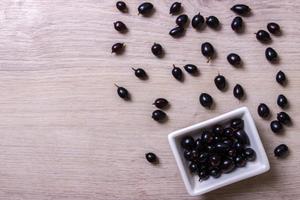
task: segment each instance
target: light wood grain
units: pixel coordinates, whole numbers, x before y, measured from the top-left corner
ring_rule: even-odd
[[[47,200],[132,199],[136,200],[179,199],[267,200],[282,199],[300,199],[300,177],[298,170],[300,163],[299,131],[300,117],[300,67],[299,51],[300,47],[300,1],[280,0],[242,1],[252,7],[253,15],[244,19],[246,23],[246,33],[238,35],[231,30],[230,25],[234,15],[229,9],[232,5],[241,1],[194,0],[182,1],[185,13],[191,17],[200,11],[204,16],[215,15],[221,20],[222,28],[219,32],[207,28],[199,33],[188,27],[185,37],[174,39],[167,34],[174,25],[175,16],[168,15],[169,6],[173,1],[150,0],[155,4],[156,11],[151,18],[138,17],[136,7],[143,1],[137,0],[127,1],[130,13],[125,15],[116,10],[115,1],[93,0],[2,0],[0,4],[0,135],[0,200]],[[174,130],[191,125],[242,106],[247,106],[253,115],[271,163],[271,171],[263,175],[228,186],[200,197],[188,197],[167,141],[167,135]],[[290,107],[287,111],[293,119],[294,126],[286,128],[285,135],[279,136],[272,134],[269,128],[270,121],[258,119],[256,108],[261,101],[267,103],[272,110],[273,118],[280,110],[276,104],[276,98],[279,93],[285,94],[290,101]],[[276,21],[282,26],[283,36],[273,38],[272,46],[277,50],[280,56],[280,65],[270,65],[263,56],[266,45],[257,42],[253,33],[262,28],[270,21]],[[153,110],[151,103],[156,97],[166,97],[171,103],[171,108],[167,112],[170,119],[164,124],[155,123],[150,117]],[[201,73],[199,77],[186,76],[184,83],[177,82],[170,74],[172,63],[181,66],[187,63],[193,63],[199,66]],[[208,40],[216,47],[218,58],[208,65],[200,50],[200,44]],[[216,109],[209,111],[203,109],[198,102],[200,92],[209,92],[216,100]],[[230,86],[227,92],[221,93],[213,86],[213,78],[218,72],[227,76]],[[278,160],[273,157],[273,148],[280,143],[287,143],[292,151],[286,160]],[[235,69],[226,62],[226,55],[231,52],[239,53],[244,62],[244,69]],[[235,83],[240,83],[245,89],[248,98],[241,103],[232,97],[232,88]],[[132,102],[126,102],[117,97],[114,83],[124,86],[132,93]],[[165,57],[157,60],[149,50],[154,41],[161,43],[166,51]],[[146,81],[139,81],[130,70],[132,66],[143,67],[151,77]],[[288,86],[284,88],[275,83],[274,76],[280,68],[285,72],[289,80]],[[126,43],[126,52],[120,56],[111,55],[110,50],[112,44],[119,41]],[[159,166],[152,166],[145,162],[144,153],[152,150],[160,157]],[[129,32],[123,35],[116,32],[111,24],[117,20],[122,20],[129,28]]]

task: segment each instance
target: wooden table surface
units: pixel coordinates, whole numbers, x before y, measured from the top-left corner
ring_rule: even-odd
[[[0,200],[87,200],[98,199],[109,200],[121,199],[132,200],[208,199],[239,200],[300,199],[300,175],[298,171],[300,163],[299,129],[300,119],[300,59],[299,55],[300,43],[300,1],[287,0],[235,1],[200,0],[182,0],[184,11],[191,17],[200,11],[204,16],[215,15],[221,20],[222,30],[216,31],[206,28],[198,33],[189,26],[184,37],[177,39],[170,38],[168,32],[174,25],[175,17],[168,14],[171,1],[150,0],[155,6],[155,13],[148,18],[137,15],[137,6],[143,1],[137,0],[127,1],[130,13],[122,14],[115,7],[115,1],[93,0],[1,0],[0,5],[0,135]],[[199,197],[189,197],[186,191],[167,141],[167,135],[173,131],[210,118],[242,106],[248,106],[255,120],[271,165],[270,172],[223,188]],[[266,29],[266,24],[272,21],[279,22],[283,31],[282,36],[274,37],[270,45],[276,49],[280,56],[280,63],[274,66],[266,61],[264,52],[267,46],[258,42],[253,33],[260,29]],[[290,107],[286,110],[293,119],[293,126],[285,128],[284,134],[276,136],[270,131],[269,123],[281,109],[276,105],[276,98],[279,93],[285,94],[290,102]],[[231,21],[235,15],[229,9],[233,4],[242,2],[248,4],[253,10],[252,16],[244,18],[246,29],[244,34],[235,34],[230,27]],[[151,104],[157,97],[166,97],[172,105],[167,112],[169,119],[165,124],[158,124],[150,118],[154,108]],[[197,78],[186,74],[184,83],[177,82],[170,74],[172,63],[181,66],[188,63],[193,63],[199,67],[201,74]],[[205,41],[211,42],[216,48],[217,58],[210,63],[201,55],[200,46]],[[290,156],[282,161],[273,157],[273,148],[282,142],[288,144],[291,150]],[[200,106],[198,99],[201,92],[209,92],[215,100],[216,106],[211,110],[206,110]],[[219,72],[228,78],[229,88],[226,92],[219,92],[213,84],[213,79]],[[272,118],[268,120],[261,120],[256,113],[257,105],[262,102],[268,104],[272,112]],[[231,52],[239,53],[245,65],[240,69],[232,68],[225,58]],[[240,102],[232,96],[232,87],[239,82],[245,89],[247,96],[246,100]],[[132,95],[132,101],[126,102],[117,97],[115,83],[126,87]],[[154,42],[162,43],[166,53],[162,59],[155,58],[151,53],[150,48]],[[131,67],[142,67],[149,73],[149,79],[145,81],[138,80],[133,74]],[[123,55],[117,56],[110,53],[112,44],[116,42],[126,42],[126,49]],[[144,152],[153,151],[160,157],[159,166],[153,166],[145,161]],[[117,20],[122,20],[129,27],[129,33],[121,34],[115,31],[112,24]],[[288,78],[288,84],[285,88],[276,83],[274,77],[279,70],[283,70]]]

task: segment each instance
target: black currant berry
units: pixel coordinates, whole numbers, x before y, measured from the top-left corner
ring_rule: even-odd
[[[249,6],[242,4],[237,4],[235,5],[230,9],[237,14],[242,15],[247,15],[249,14],[251,10]]]
[[[244,125],[244,121],[242,119],[238,118],[233,118],[235,119],[232,119],[230,123],[230,127],[233,129],[243,129]]]
[[[291,119],[289,115],[285,112],[281,112],[277,114],[277,120],[281,123],[287,125],[291,123]]]
[[[289,151],[289,150],[288,146],[284,144],[281,144],[277,146],[274,150],[274,155],[277,157],[282,157],[286,156]]]
[[[249,138],[247,134],[244,130],[245,129],[239,129],[235,131],[234,130],[233,136],[241,143],[245,145],[249,145],[250,143],[250,142]]]
[[[234,18],[231,24],[231,27],[233,31],[237,32],[241,32],[241,31],[243,28],[243,19],[240,17],[238,16]]]
[[[114,53],[119,54],[123,52],[123,47],[125,46],[124,43],[115,43],[112,47],[112,52],[110,53]]]
[[[194,75],[198,74],[198,70],[197,66],[196,66],[192,64],[188,64],[184,66],[184,68],[189,74]]]
[[[155,100],[153,104],[154,105],[158,108],[161,109],[166,108],[169,104],[169,102],[164,98],[159,98]]]
[[[176,20],[176,24],[179,26],[184,27],[188,21],[188,16],[185,14],[181,14],[183,15],[179,15]]]
[[[151,48],[151,50],[153,54],[154,55],[158,57],[160,57],[162,55],[163,51],[163,49],[161,45],[157,43],[154,43]]]
[[[117,92],[120,98],[125,99],[129,99],[129,93],[127,89],[123,87],[119,86],[116,84],[115,85],[117,88]]]
[[[243,88],[240,84],[236,84],[236,85],[233,90],[233,93],[234,97],[235,97],[240,100],[244,97],[244,89]]]
[[[205,93],[201,93],[200,97],[199,98],[200,103],[202,106],[207,108],[210,109],[213,103],[213,99],[209,94]]]
[[[184,32],[184,28],[180,26],[178,26],[170,30],[169,35],[171,35],[173,37],[178,37],[182,36]]]
[[[273,120],[270,124],[270,129],[271,127],[272,132],[277,133],[281,132],[283,128],[282,124],[278,121],[277,120]]]
[[[277,53],[273,48],[269,47],[265,50],[265,55],[267,60],[271,62],[275,62],[278,58],[278,54]]]
[[[132,69],[135,73],[135,76],[139,78],[140,79],[146,79],[147,77],[147,75],[144,69],[140,68],[134,69],[136,68],[132,68]]]
[[[193,138],[194,137],[188,136],[184,137],[181,141],[181,146],[185,149],[191,150],[192,149],[195,147],[195,142]]]
[[[222,91],[223,90],[225,89],[226,85],[226,80],[224,76],[219,74],[219,75],[216,76],[214,80],[214,82],[217,88]]]
[[[117,22],[114,22],[114,27],[116,31],[117,29],[117,31],[122,33],[126,31],[127,31],[127,27],[126,26],[123,22],[119,21],[115,21]]]
[[[160,122],[164,120],[166,117],[166,113],[160,110],[155,110],[154,112],[153,110],[152,116],[153,120]]]
[[[286,97],[282,94],[280,94],[277,98],[277,105],[282,108],[284,108],[288,105],[288,101]]]
[[[256,158],[256,152],[251,148],[246,148],[243,153],[244,153],[244,155],[247,161],[254,161]]]
[[[142,3],[140,6],[139,4],[138,10],[139,14],[141,14],[145,16],[150,14],[152,11],[154,7],[152,3],[148,2],[146,2]]]
[[[271,39],[270,35],[267,31],[263,30],[259,30],[256,34],[256,37],[258,41],[265,43],[270,41]]]
[[[151,163],[153,163],[151,164],[157,163],[157,157],[154,153],[150,152],[148,153],[146,153],[145,156],[146,160]]]
[[[178,67],[177,68],[174,64],[173,66],[172,73],[173,77],[179,81],[182,81],[183,79],[183,74],[182,70]]]
[[[211,27],[209,28],[217,29],[218,28],[220,23],[217,17],[214,16],[210,16],[206,18],[206,22],[207,26]]]
[[[230,53],[227,57],[227,60],[231,65],[236,66],[240,65],[241,63],[241,59],[239,55],[234,53]]]
[[[284,72],[280,71],[276,74],[276,80],[280,85],[284,85],[286,82],[286,77]]]
[[[263,118],[267,118],[269,116],[270,112],[269,108],[266,104],[263,103],[259,104],[259,105],[257,109],[258,115]]]
[[[280,27],[277,23],[272,22],[267,24],[267,28],[269,32],[275,35],[279,34],[281,32]]]
[[[175,2],[171,5],[169,13],[173,15],[176,14],[178,14],[181,10],[181,3],[179,2]]]
[[[203,55],[204,56],[208,58],[208,62],[207,60],[208,63],[213,57],[215,52],[214,47],[208,42],[206,42],[202,44],[201,47],[201,51]]]
[[[192,22],[192,27],[195,29],[200,29],[203,25],[205,21],[204,17],[199,13],[193,17]]]
[[[118,10],[124,13],[128,11],[126,3],[122,1],[118,1],[117,3],[116,1],[116,6]]]

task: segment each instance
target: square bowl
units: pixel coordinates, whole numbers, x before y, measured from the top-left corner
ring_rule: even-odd
[[[188,193],[192,196],[200,195],[233,183],[258,175],[268,171],[270,167],[268,159],[261,141],[256,127],[252,117],[247,107],[243,107],[232,111],[216,117],[179,130],[173,132],[168,135],[169,144],[173,153],[178,167],[184,183]],[[250,143],[250,147],[255,150],[256,154],[256,158],[254,161],[248,162],[245,167],[237,168],[233,171],[231,173],[223,174],[218,178],[208,177],[210,178],[204,181],[199,181],[198,176],[191,174],[189,170],[188,163],[183,155],[183,149],[181,146],[181,139],[186,136],[191,136],[195,138],[199,138],[201,134],[200,131],[207,128],[211,128],[213,125],[220,124],[224,124],[235,118],[240,118],[244,120],[244,129],[249,137]]]

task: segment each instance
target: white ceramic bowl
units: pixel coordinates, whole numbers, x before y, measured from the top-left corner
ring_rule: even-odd
[[[173,153],[186,188],[189,194],[193,196],[200,195],[216,189],[263,173],[269,170],[270,168],[269,162],[262,144],[254,122],[249,111],[245,106],[241,108],[237,109],[219,116],[200,123],[175,131],[168,135],[169,144]],[[191,174],[188,167],[188,163],[183,156],[183,150],[180,144],[182,138],[189,135],[197,138],[201,135],[200,130],[211,127],[216,124],[223,124],[229,121],[234,118],[242,118],[244,121],[244,129],[248,135],[250,142],[250,147],[254,149],[256,153],[256,160],[247,162],[245,167],[235,169],[233,172],[226,174],[222,174],[221,177],[217,178],[210,177],[210,178],[204,181],[199,181],[198,176]]]

